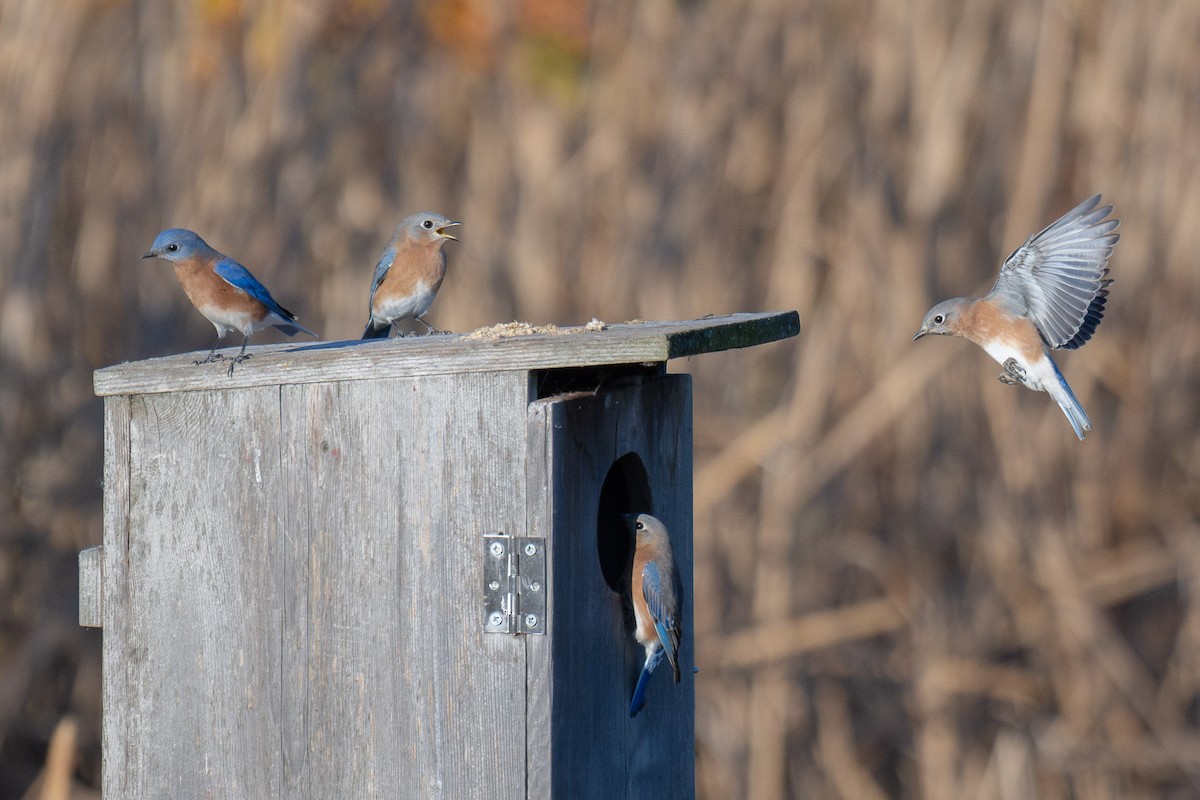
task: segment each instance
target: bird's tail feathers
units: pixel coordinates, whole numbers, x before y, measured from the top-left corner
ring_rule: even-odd
[[[1088,416],[1059,369],[1052,361],[1054,372],[1058,382],[1059,391],[1049,391],[1051,395],[1056,401],[1072,426],[1076,435],[1080,441],[1084,440],[1085,432],[1093,430]]]
[[[370,339],[387,338],[391,331],[391,324],[386,322],[380,323],[373,318],[368,321],[361,339]]]
[[[664,654],[663,649],[657,648],[652,652],[648,654],[639,676],[630,704],[630,716],[634,717],[643,706],[645,693],[650,676],[661,661]]]
[[[291,322],[278,324],[273,326],[290,337],[298,333],[302,332],[319,340],[319,335],[294,320],[289,321]]]
[[[630,718],[636,715],[644,705],[645,692],[652,670],[647,663],[641,670],[630,704]]]

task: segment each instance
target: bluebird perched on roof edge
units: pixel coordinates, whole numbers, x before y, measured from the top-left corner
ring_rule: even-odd
[[[1092,427],[1085,411],[1049,354],[1051,349],[1077,349],[1089,340],[1101,322],[1111,283],[1107,263],[1119,238],[1117,218],[1106,219],[1113,209],[1112,205],[1098,206],[1102,198],[1097,193],[1027,240],[1005,260],[993,289],[983,298],[961,297],[943,301],[929,310],[913,340],[932,334],[961,336],[979,345],[1005,369],[998,379],[1007,384],[1023,384],[1030,389],[1048,392],[1060,406],[1080,441]]]
[[[245,352],[250,334],[272,325],[290,337],[300,331],[319,339],[317,334],[298,323],[295,315],[280,305],[260,282],[241,264],[210,247],[199,235],[187,229],[171,228],[158,233],[150,250],[143,254],[141,258],[161,258],[173,264],[177,278],[191,302],[216,328],[217,338],[207,358],[194,363],[199,364],[222,360],[226,357],[216,354],[217,346],[227,333],[236,330],[243,334],[243,343],[238,356],[230,359],[229,376],[233,374],[234,367],[251,356]]]
[[[369,300],[369,318],[362,339],[387,338],[395,322],[407,319],[414,319],[424,324],[430,333],[438,332],[423,319],[433,302],[446,273],[446,256],[442,248],[447,241],[459,241],[446,229],[463,224],[432,212],[421,212],[405,217],[396,228],[375,268]]]
[[[642,708],[649,677],[665,655],[672,667],[675,684],[680,682],[679,654],[682,631],[681,621],[682,589],[680,577],[675,563],[667,529],[661,521],[651,515],[642,513],[623,515],[635,537],[634,557],[631,584],[631,595],[635,619],[635,638],[645,649],[646,657],[631,700],[629,711],[631,718]]]

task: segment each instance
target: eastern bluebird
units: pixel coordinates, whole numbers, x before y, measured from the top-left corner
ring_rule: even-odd
[[[394,323],[407,319],[416,319],[426,326],[429,332],[437,331],[423,319],[434,300],[446,273],[446,256],[442,248],[447,240],[459,241],[446,230],[462,224],[435,213],[424,212],[408,216],[399,223],[376,266],[371,287],[369,307],[370,318],[363,334],[362,339],[387,338]]]
[[[961,336],[979,345],[1005,369],[998,379],[1007,384],[1021,383],[1032,390],[1048,392],[1060,406],[1081,441],[1092,424],[1049,353],[1051,348],[1077,349],[1088,341],[1101,321],[1108,295],[1107,263],[1119,238],[1118,219],[1104,219],[1114,210],[1110,204],[1097,208],[1101,199],[1099,193],[1075,207],[1029,240],[1005,260],[994,288],[983,298],[959,297],[939,303],[927,313],[913,341],[929,334]]]
[[[240,331],[244,336],[240,354],[230,360],[229,375],[233,374],[234,366],[251,357],[245,352],[250,334],[272,325],[290,337],[300,331],[319,339],[317,334],[298,323],[295,315],[281,306],[244,266],[210,247],[194,232],[184,229],[166,229],[159,234],[142,258],[158,257],[173,263],[178,280],[191,302],[216,327],[217,339],[207,358],[194,363],[201,364],[225,359],[215,352],[222,338],[231,331]]]
[[[675,683],[680,682],[679,651],[682,632],[680,614],[682,588],[666,527],[655,517],[643,513],[624,517],[633,529],[635,544],[631,586],[631,595],[635,619],[635,639],[645,647],[646,657],[631,700],[629,712],[632,718],[642,707],[649,678],[665,654],[673,670]]]

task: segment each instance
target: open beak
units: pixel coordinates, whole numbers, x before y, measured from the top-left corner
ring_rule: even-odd
[[[455,241],[460,241],[457,237],[447,232],[447,228],[461,225],[462,223],[458,221],[451,221],[445,225],[436,229],[436,232],[441,236],[447,239]]]

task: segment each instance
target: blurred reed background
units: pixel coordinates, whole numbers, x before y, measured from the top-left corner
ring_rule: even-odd
[[[805,328],[796,341],[677,364],[696,375],[697,778],[701,798],[1179,798],[1200,796],[1200,435],[1200,46],[1200,3],[1058,1],[532,0],[316,1],[0,0],[0,797],[19,797],[49,762],[29,797],[66,797],[73,739],[75,797],[93,797],[99,769],[99,633],[76,628],[76,551],[101,539],[101,428],[90,372],[111,363],[209,347],[212,332],[162,263],[137,260],[160,228],[186,225],[248,266],[325,339],[356,337],[364,324],[370,271],[395,222],[412,210],[438,210],[466,223],[430,321],[458,332],[509,319],[565,323],[799,308]],[[965,341],[909,341],[931,302],[987,287],[1004,255],[1076,202],[1100,190],[1123,221],[1108,315],[1091,344],[1059,361],[1096,426],[1082,445],[1048,396],[998,384],[999,366]]]

